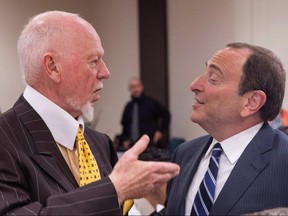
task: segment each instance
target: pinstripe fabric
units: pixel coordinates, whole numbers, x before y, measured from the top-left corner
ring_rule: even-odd
[[[79,188],[71,172],[59,150],[49,130],[43,121],[22,96],[21,96],[12,109],[8,111],[0,117],[0,183],[0,215],[6,214],[21,215],[27,214],[32,215],[121,215],[117,195],[114,187],[108,176],[117,160],[117,156],[114,150],[111,140],[105,135],[86,128],[84,135],[98,163],[102,178],[101,180]]]
[[[211,208],[210,215],[241,215],[245,213],[257,212],[266,209],[270,209],[278,207],[288,207],[288,189],[287,185],[288,177],[288,136],[277,130],[273,130],[268,124],[264,124],[260,130],[246,148],[238,160],[215,202]],[[173,157],[173,161],[179,164],[181,168],[180,174],[169,183],[167,190],[168,195],[166,206],[166,215],[184,215],[185,209],[185,201],[190,184],[199,164],[201,159],[207,150],[212,140],[211,136],[204,136],[188,142],[184,143],[178,148]]]

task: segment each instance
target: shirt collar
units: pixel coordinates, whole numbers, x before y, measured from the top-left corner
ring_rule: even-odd
[[[254,137],[258,132],[264,123],[262,122],[249,128],[231,137],[220,142],[222,147],[223,151],[227,157],[231,164],[232,164],[236,163],[245,149]],[[208,157],[211,153],[213,146],[218,142],[217,140],[213,138],[213,140],[207,151],[204,157]]]
[[[73,149],[77,132],[80,124],[84,133],[84,121],[81,116],[76,120],[68,113],[60,107],[40,93],[31,87],[32,86],[27,85],[23,94],[24,97],[33,108],[40,116],[46,124],[52,134],[52,135],[56,142],[71,150]]]

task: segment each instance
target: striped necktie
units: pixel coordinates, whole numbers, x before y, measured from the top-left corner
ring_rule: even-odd
[[[191,215],[209,215],[209,213],[211,209],[214,202],[214,197],[216,184],[217,176],[219,165],[219,159],[222,152],[222,148],[220,144],[221,143],[216,143],[212,149],[212,153],[209,164],[208,169],[205,174],[204,178],[201,183],[197,193],[195,197],[194,203],[192,207]]]

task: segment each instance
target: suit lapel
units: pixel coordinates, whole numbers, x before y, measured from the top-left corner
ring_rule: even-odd
[[[58,148],[58,147],[53,137],[45,123],[42,119],[23,97],[22,95],[19,100],[15,103],[14,109],[19,119],[22,123],[28,132],[31,137],[25,136],[26,141],[27,145],[30,149],[31,154],[30,156],[34,162],[40,166],[44,172],[45,172],[49,175],[67,191],[73,189],[78,186],[76,181],[66,162]],[[18,141],[21,142],[21,140]]]
[[[109,175],[109,173],[107,173],[106,166],[105,162],[104,162],[99,150],[100,150],[100,145],[102,144],[102,140],[98,138],[94,137],[93,136],[92,138],[93,134],[88,132],[88,128],[87,131],[85,128],[85,133],[84,135],[87,142],[88,143],[91,150],[97,162],[101,175],[102,178]]]
[[[273,134],[273,130],[268,126],[264,125],[249,144],[246,148],[236,164],[219,195],[212,208],[210,214],[213,215],[226,215],[230,212],[233,207],[241,198],[245,192],[256,179],[262,171],[266,168],[269,163],[269,158],[263,156],[264,153],[272,149],[273,140],[274,138]]]
[[[190,155],[188,156],[188,160],[183,160],[184,165],[180,165],[181,169],[182,169],[180,173],[176,184],[179,189],[175,190],[177,194],[173,196],[178,197],[182,199],[176,200],[175,206],[176,205],[178,205],[174,208],[182,211],[178,212],[180,216],[185,214],[186,198],[188,192],[193,178],[197,170],[199,164],[203,156],[206,152],[210,145],[213,138],[209,138],[204,140],[200,142],[193,143],[194,146],[193,151],[189,151]],[[181,168],[183,167],[184,169]]]

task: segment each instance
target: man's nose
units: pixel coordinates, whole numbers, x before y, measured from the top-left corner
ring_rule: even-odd
[[[100,69],[97,75],[99,79],[108,79],[110,76],[110,72],[107,67],[104,61],[102,60],[101,59],[101,64]]]
[[[203,90],[203,86],[202,82],[203,78],[204,77],[200,76],[196,78],[190,85],[190,89],[192,92],[201,91]]]

